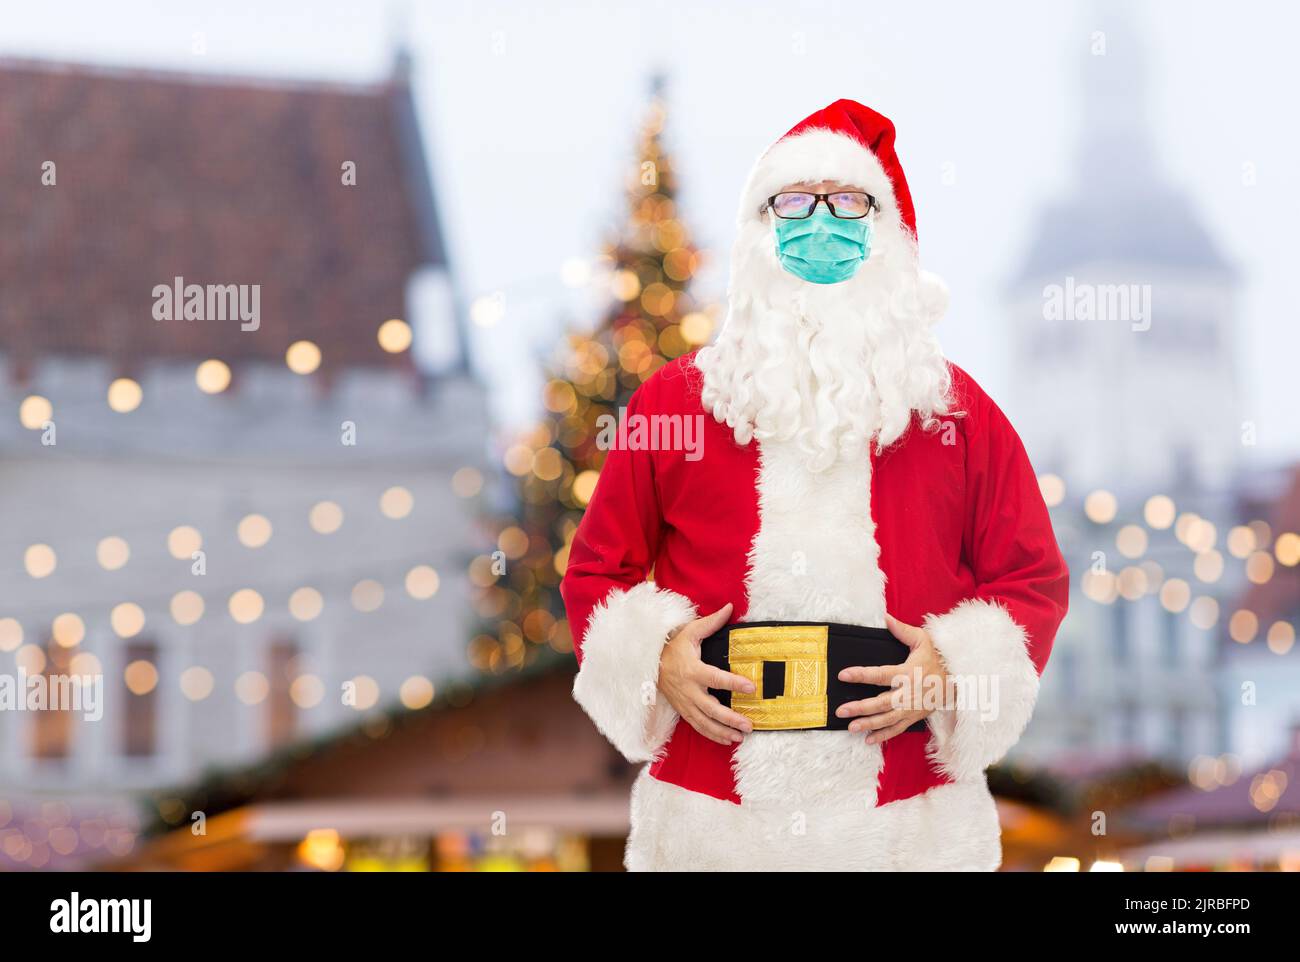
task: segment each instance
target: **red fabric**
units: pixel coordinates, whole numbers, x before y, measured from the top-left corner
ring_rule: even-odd
[[[1058,550],[1034,472],[1019,439],[1001,411],[961,369],[953,366],[955,413],[938,433],[914,427],[884,453],[873,453],[871,503],[890,614],[917,626],[930,614],[943,614],[970,597],[999,602],[1028,634],[1033,664],[1042,671],[1068,600],[1068,573]],[[667,365],[636,392],[628,413],[704,415],[703,458],[687,462],[682,451],[610,451],[588,510],[572,543],[562,590],[575,640],[584,638],[592,609],[614,590],[630,588],[654,572],[656,584],[691,599],[703,616],[733,601],[737,620],[745,615],[747,554],[759,525],[756,480],[758,445],[737,446],[730,431],[703,411],[699,398],[700,375],[688,356]],[[731,763],[733,748],[713,743],[680,721],[662,756],[650,769],[655,778],[738,803]],[[885,744],[877,805],[911,797],[948,781],[925,756],[929,733],[903,733]]]
[[[891,120],[874,110],[853,100],[841,99],[809,116],[790,130],[782,139],[813,129],[830,129],[853,138],[874,154],[892,181],[901,219],[912,234],[916,235],[915,211],[909,188],[895,148],[896,130]]]

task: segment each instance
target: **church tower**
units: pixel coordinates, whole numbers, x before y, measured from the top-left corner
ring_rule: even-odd
[[[1158,758],[1178,766],[1194,756],[1224,751],[1229,700],[1219,681],[1228,603],[1241,576],[1224,559],[1224,537],[1233,523],[1232,487],[1243,440],[1234,367],[1236,277],[1202,218],[1220,203],[1198,205],[1170,182],[1152,141],[1147,59],[1126,10],[1098,4],[1080,58],[1077,140],[1067,194],[1045,206],[1031,232],[1031,244],[1008,289],[1016,370],[1009,409],[1039,474],[1060,477],[1043,481],[1059,540],[1072,572],[1071,612],[1058,636],[1033,722],[1018,750],[1028,758],[1116,763],[1126,758]]]
[[[1074,491],[1128,486],[1151,493],[1201,487],[1222,488],[1229,482],[1242,442],[1234,367],[1236,278],[1201,217],[1220,202],[1197,205],[1169,181],[1152,142],[1147,62],[1135,27],[1122,7],[1102,5],[1081,58],[1081,96],[1071,189],[1041,212],[1028,252],[1010,286],[1017,374],[1014,401],[1018,425],[1039,469],[1063,476]]]

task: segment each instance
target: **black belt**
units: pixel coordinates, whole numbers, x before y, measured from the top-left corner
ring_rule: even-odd
[[[874,696],[890,690],[887,686],[842,682],[837,675],[847,667],[898,665],[905,661],[910,650],[886,629],[812,622],[754,622],[732,624],[702,641],[701,655],[706,663],[749,679],[757,688],[752,695],[709,688],[710,693],[752,722],[755,730],[846,730],[853,718],[839,718],[835,713],[840,705]],[[923,731],[928,728],[924,719],[909,727],[906,731]]]

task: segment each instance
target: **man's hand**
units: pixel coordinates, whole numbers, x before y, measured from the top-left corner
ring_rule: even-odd
[[[752,731],[752,723],[742,715],[724,706],[708,692],[708,688],[753,694],[755,686],[747,679],[706,664],[701,660],[700,647],[702,641],[727,624],[733,606],[729,603],[712,614],[684,625],[671,635],[661,654],[658,689],[683,719],[702,735],[719,744],[728,745],[741,742],[745,733]]]
[[[841,681],[887,687],[891,689],[873,697],[842,705],[836,712],[837,717],[851,717],[857,719],[849,724],[849,731],[870,732],[866,740],[870,744],[883,743],[931,714],[939,705],[933,704],[931,693],[936,692],[947,698],[947,673],[942,659],[925,629],[905,624],[886,614],[887,627],[893,635],[911,650],[903,665],[871,667],[852,667],[842,670],[838,676]],[[916,690],[917,670],[920,669],[920,690]]]

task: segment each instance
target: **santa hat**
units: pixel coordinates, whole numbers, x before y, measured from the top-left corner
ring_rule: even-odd
[[[753,168],[743,194],[740,215],[741,225],[760,219],[760,208],[771,196],[791,183],[831,180],[856,185],[872,195],[879,206],[875,216],[876,231],[899,231],[915,244],[917,232],[912,198],[895,147],[895,126],[887,117],[853,100],[841,99],[803,119],[761,155]],[[948,295],[941,279],[922,270],[921,292],[928,312],[936,318],[946,310]]]

